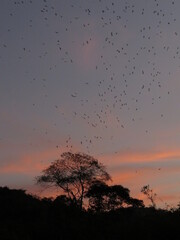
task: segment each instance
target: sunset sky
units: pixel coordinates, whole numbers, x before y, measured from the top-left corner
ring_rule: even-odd
[[[148,184],[157,194],[157,201],[159,205],[165,207],[165,203],[176,205],[180,200],[180,47],[180,1],[161,0],[25,0],[0,0],[0,185],[15,188],[23,188],[42,197],[51,195],[48,191],[43,191],[35,185],[35,177],[54,160],[59,158],[62,152],[68,151],[77,152],[84,152],[93,156],[106,165],[113,179],[113,184],[121,184],[130,189],[133,196],[142,198],[140,191],[143,186]]]

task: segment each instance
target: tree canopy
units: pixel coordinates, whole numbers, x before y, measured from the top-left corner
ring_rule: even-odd
[[[126,206],[137,207],[144,207],[143,201],[130,197],[130,193],[129,189],[124,187],[120,185],[115,185],[109,186],[106,184],[101,182],[97,182],[92,185],[87,193],[87,197],[89,198],[89,209],[90,209],[96,212],[104,212],[113,210],[121,208]]]
[[[49,167],[42,171],[42,175],[36,178],[38,184],[49,186],[54,186],[58,187],[63,190],[63,191],[71,201],[73,204],[79,206],[81,209],[83,205],[83,200],[87,192],[94,182],[98,181],[101,182],[105,182],[111,179],[110,175],[108,174],[104,165],[98,162],[98,160],[91,156],[83,153],[76,153],[66,152],[62,154],[60,159],[53,161]]]

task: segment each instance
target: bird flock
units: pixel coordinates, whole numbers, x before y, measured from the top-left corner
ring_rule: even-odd
[[[34,115],[41,114],[51,120],[49,128],[45,126],[43,130],[46,138],[53,127],[58,131],[62,129],[63,135],[58,137],[62,139],[53,146],[58,149],[65,148],[70,151],[76,147],[91,154],[105,143],[112,143],[112,150],[117,135],[120,136],[143,120],[147,112],[154,112],[159,123],[166,117],[166,112],[161,107],[165,101],[169,100],[173,94],[170,86],[171,76],[180,68],[179,21],[178,10],[179,1],[165,0],[118,0],[114,1],[104,0],[83,1],[79,0],[59,1],[53,0],[7,0],[2,4],[5,10],[4,15],[8,21],[3,27],[0,43],[0,63],[6,62],[8,57],[17,64],[16,68],[21,69],[19,74],[27,86],[28,96],[35,94],[29,101],[27,106]],[[154,130],[148,128],[149,122],[143,123],[142,130],[145,135]],[[35,125],[31,131],[38,131]],[[118,151],[117,146],[114,152]]]

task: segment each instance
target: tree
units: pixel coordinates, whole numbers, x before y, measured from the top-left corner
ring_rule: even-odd
[[[86,197],[89,198],[89,209],[96,212],[102,212],[106,210],[107,208],[107,199],[105,198],[105,194],[107,191],[108,185],[102,182],[97,181],[92,185],[91,186],[86,194]]]
[[[98,162],[98,160],[89,155],[82,153],[76,153],[66,152],[61,155],[61,159],[56,160],[52,162],[50,166],[44,170],[43,169],[42,175],[36,178],[38,184],[49,186],[54,186],[58,187],[63,190],[63,191],[72,202],[75,205],[82,209],[83,203],[84,198],[91,185],[96,181],[105,182],[111,179],[110,175],[106,172],[105,166]]]
[[[90,188],[86,195],[89,199],[89,209],[94,211],[97,212],[104,212],[118,209],[124,207],[130,207],[128,206],[135,207],[144,207],[143,201],[130,197],[130,193],[129,189],[125,188],[124,187],[120,185],[116,185],[108,186],[107,184],[100,182],[95,182]]]
[[[143,186],[141,190],[141,191],[145,196],[146,194],[146,196],[151,203],[153,208],[156,208],[156,204],[155,201],[157,194],[152,191],[154,190],[150,189],[150,186],[148,185],[145,186]]]

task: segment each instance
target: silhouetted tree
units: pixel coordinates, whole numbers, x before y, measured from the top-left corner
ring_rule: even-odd
[[[148,199],[148,201],[149,199],[153,208],[156,208],[155,197],[156,199],[157,194],[152,191],[154,190],[150,189],[150,186],[148,185],[144,186],[143,186],[141,190],[141,191],[145,196],[146,194],[146,196]]]
[[[119,208],[128,206],[137,207],[144,207],[143,201],[130,197],[130,193],[129,189],[125,188],[124,187],[120,185],[116,185],[108,186],[107,184],[100,182],[95,182],[90,188],[86,195],[89,199],[89,209],[97,212],[101,212],[114,210]]]
[[[104,182],[96,181],[89,189],[89,190],[86,195],[87,198],[89,198],[89,209],[98,212],[105,211],[107,208],[107,202],[105,196],[106,191],[107,193],[108,186]]]
[[[81,208],[82,208],[83,204],[83,200],[85,195],[89,189],[92,184],[96,181],[107,181],[111,179],[110,175],[107,172],[105,168],[102,164],[98,162],[98,160],[86,154],[82,153],[76,153],[66,152],[61,155],[61,159],[56,160],[52,162],[50,166],[43,171],[41,176],[38,176],[36,180],[38,184],[44,184],[47,186],[55,186],[61,188],[67,196],[71,200],[73,204]]]

